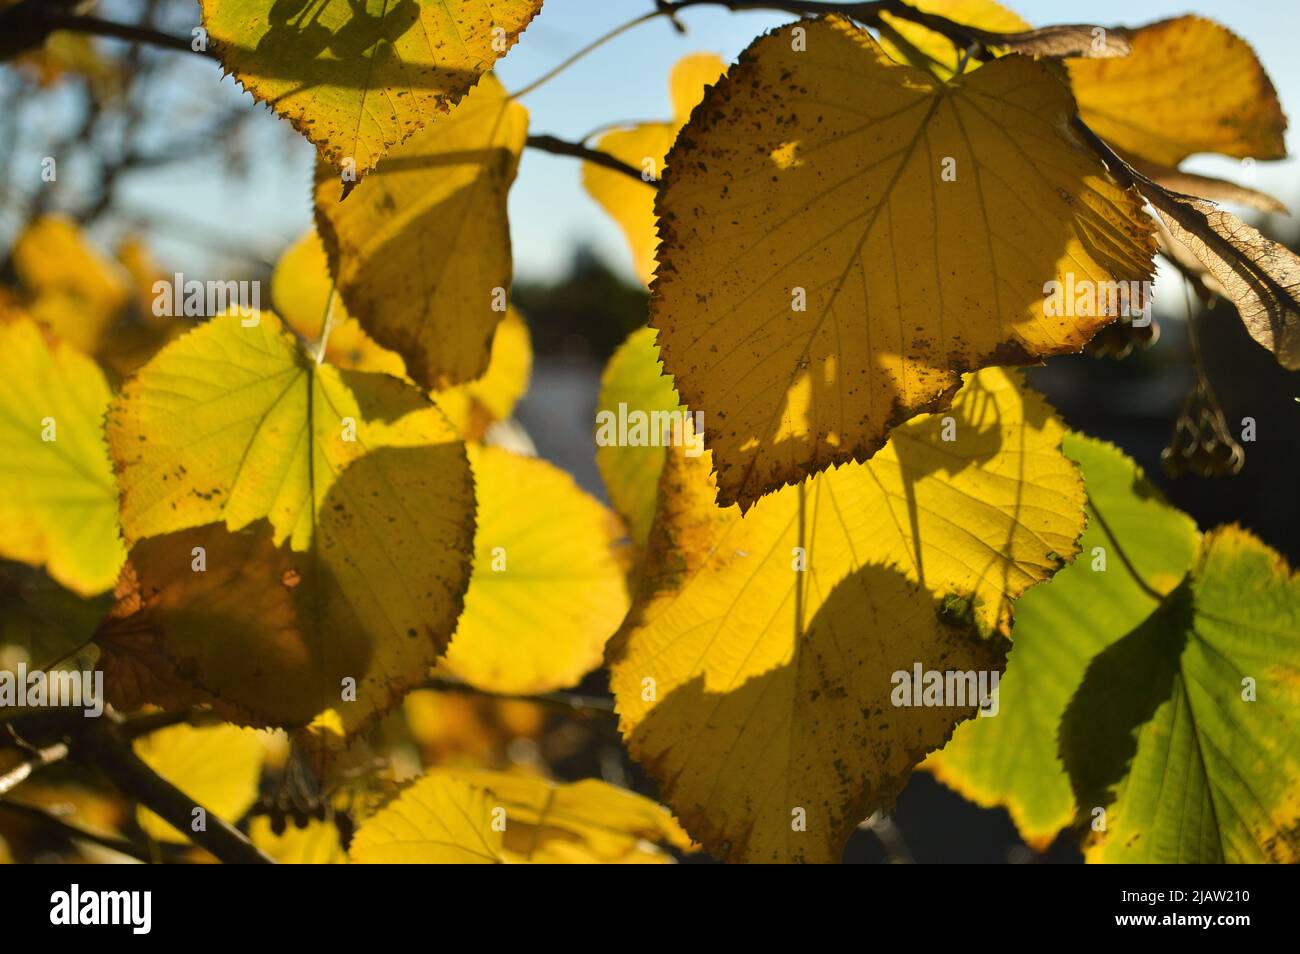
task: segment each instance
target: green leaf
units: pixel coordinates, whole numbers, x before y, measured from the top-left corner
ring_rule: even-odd
[[[925,763],[940,779],[980,805],[1006,807],[1026,841],[1042,849],[1077,815],[1068,777],[1057,755],[1057,726],[1092,657],[1145,620],[1158,602],[1128,570],[1120,557],[1120,546],[1146,585],[1163,595],[1176,587],[1196,556],[1197,532],[1190,518],[1168,505],[1132,461],[1111,445],[1072,433],[1064,439],[1063,452],[1081,466],[1087,488],[1089,524],[1081,540],[1081,556],[1047,585],[1032,589],[1017,601],[1008,670],[999,687],[999,716],[964,723],[948,744]]]
[[[1181,586],[1144,622],[1091,661],[1081,687],[1065,712],[1060,731],[1061,753],[1085,816],[1104,808],[1105,831],[1093,830],[1087,852],[1088,861],[1135,863],[1295,863],[1300,860],[1300,582],[1277,553],[1238,527],[1222,527],[1204,536],[1200,560]]]
[[[1300,583],[1277,554],[1237,527],[1222,527],[1199,540],[1192,520],[1164,502],[1129,459],[1109,445],[1071,434],[1065,448],[1082,466],[1088,490],[1090,523],[1078,562],[1018,601],[1008,673],[1000,687],[1000,715],[961,727],[947,747],[927,764],[943,779],[982,805],[1006,805],[1027,841],[1042,846],[1075,817],[1089,833],[1089,861],[1187,863],[1297,860],[1300,856],[1300,738],[1295,729],[1300,698]]]

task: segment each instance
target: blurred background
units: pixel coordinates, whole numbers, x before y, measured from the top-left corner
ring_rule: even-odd
[[[182,270],[188,279],[268,279],[277,257],[311,225],[312,146],[202,57],[61,33],[41,51],[0,67],[0,284],[18,284],[11,251],[17,235],[42,214],[58,213],[77,221],[105,255],[147,254],[164,274]],[[1071,426],[1118,444],[1142,465],[1175,505],[1193,514],[1202,527],[1239,522],[1297,564],[1300,559],[1300,380],[1250,339],[1231,305],[1207,306],[1190,293],[1178,273],[1163,264],[1154,290],[1159,341],[1120,360],[1082,355],[1054,359],[1029,375]],[[535,355],[532,382],[515,415],[541,454],[569,471],[590,493],[604,497],[594,462],[592,430],[600,372],[614,348],[646,319],[647,297],[621,233],[582,188],[579,161],[526,149],[509,203],[516,279],[512,297],[530,327]],[[698,8],[682,13],[683,34],[661,17],[617,37],[525,97],[533,131],[580,142],[608,126],[671,118],[667,79],[671,66],[686,53],[708,50],[731,62],[756,34],[791,19],[781,14]],[[448,696],[416,702],[427,721],[418,742],[425,760],[449,753],[487,764],[539,760],[558,778],[602,777],[653,794],[653,788],[623,756],[612,720],[606,713]],[[890,819],[859,831],[850,845],[846,861],[1078,861],[1069,834],[1040,857],[1022,844],[1005,812],[979,809],[919,772]],[[1292,0],[1089,0],[1015,0],[1007,5],[1037,25],[1079,21],[1130,26],[1189,12],[1219,20],[1251,43],[1275,82],[1284,111],[1300,109],[1300,58],[1294,56],[1300,9]],[[1246,416],[1256,421],[1257,440],[1243,445],[1245,465],[1236,476],[1168,478],[1159,463],[1195,378],[1187,330],[1187,314],[1195,314],[1206,373],[1234,435]],[[652,0],[546,0],[544,9],[497,71],[507,89],[520,89],[598,36],[653,8]],[[1300,208],[1300,169],[1295,158],[1252,166],[1220,157],[1194,157],[1183,168],[1255,186]],[[104,17],[187,36],[199,19],[195,0],[102,0],[92,8]],[[1294,248],[1300,243],[1300,219],[1233,209],[1267,235]],[[58,157],[58,183],[41,181],[42,158]],[[579,691],[602,694],[605,686],[596,674]],[[1292,128],[1287,152],[1298,149]]]

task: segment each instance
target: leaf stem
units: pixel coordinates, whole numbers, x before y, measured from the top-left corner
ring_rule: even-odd
[[[337,294],[335,281],[331,281],[331,288],[327,300],[316,357],[316,364],[320,366],[324,362],[330,333],[334,324],[333,319],[335,304]]]

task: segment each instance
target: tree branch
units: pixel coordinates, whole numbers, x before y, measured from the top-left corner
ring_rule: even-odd
[[[86,841],[146,863],[150,863],[155,860],[147,848],[132,842],[96,833],[71,824],[34,806],[7,801],[0,801],[0,808],[54,829],[67,839]],[[166,860],[182,860],[186,849],[178,845],[161,845],[161,851],[171,857]]]
[[[550,135],[528,135],[526,142],[528,147],[555,154],[579,158],[634,178],[652,188],[657,186],[656,180],[644,180],[641,171],[609,154],[586,146],[582,144],[566,141]]]
[[[38,769],[62,760],[68,756],[68,746],[63,741],[36,750],[28,758],[0,776],[0,799],[28,778]]]
[[[45,0],[25,0],[0,12],[0,60],[40,46],[52,32],[62,30],[112,38],[195,54],[211,58],[212,54],[206,50],[194,50],[190,38],[174,36],[145,26],[108,21],[92,16],[76,14],[54,7]]]
[[[192,811],[203,806],[156,773],[137,756],[123,738],[119,727],[110,716],[92,720],[74,737],[72,745],[74,755],[103,773],[119,790],[151,810],[222,861],[228,863],[274,863],[252,844],[245,835],[210,810],[204,809],[206,828],[200,832],[191,830]]]

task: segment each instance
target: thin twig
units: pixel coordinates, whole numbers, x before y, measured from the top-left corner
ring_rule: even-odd
[[[195,49],[190,38],[174,36],[146,26],[109,21],[93,16],[71,13],[52,6],[42,0],[27,0],[0,12],[0,34],[5,38],[0,43],[0,59],[4,59],[26,50],[38,47],[55,31],[69,31],[146,44],[161,48],[193,53],[209,58],[214,55],[206,50]]]
[[[69,823],[35,806],[8,801],[0,801],[0,808],[55,829],[68,839],[86,841],[146,863],[154,860],[147,848],[125,840],[99,834]],[[170,856],[169,860],[182,860],[188,849],[178,845],[167,845],[164,850]]]
[[[622,24],[589,43],[535,80],[509,95],[513,99],[519,99],[527,95],[596,49],[630,29],[660,16],[669,15],[667,10],[657,9]]]
[[[69,751],[66,743],[60,742],[38,749],[24,761],[0,776],[0,799],[28,778],[38,769],[58,762],[67,757]]]

